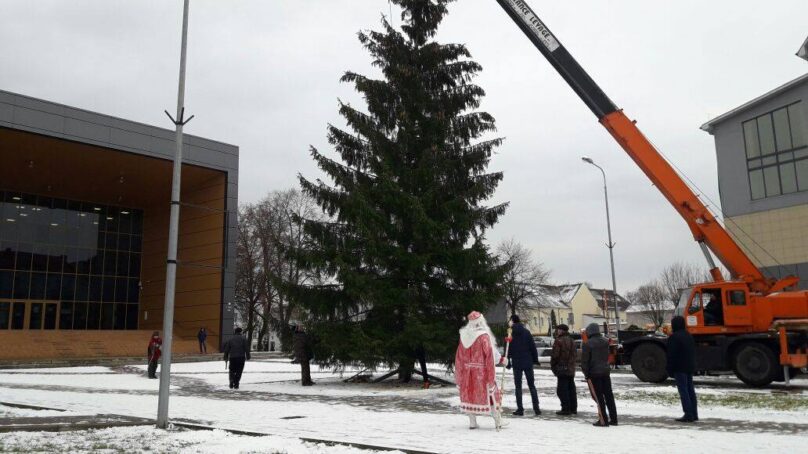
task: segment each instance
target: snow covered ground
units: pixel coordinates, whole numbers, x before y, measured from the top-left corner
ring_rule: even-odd
[[[580,375],[578,379],[579,416],[565,419],[554,414],[560,408],[555,393],[555,380],[546,368],[535,370],[543,413],[542,417],[507,418],[509,426],[497,433],[489,417],[481,420],[481,429],[469,431],[466,417],[457,412],[459,401],[455,387],[437,387],[422,391],[417,383],[354,384],[341,381],[359,371],[349,370],[342,375],[313,368],[314,387],[299,386],[299,366],[279,359],[247,362],[240,390],[228,390],[227,372],[222,362],[176,364],[172,366],[171,418],[177,421],[194,421],[219,427],[271,434],[286,440],[304,438],[350,442],[394,448],[453,453],[570,451],[592,452],[608,446],[608,452],[636,452],[640,450],[728,453],[788,451],[799,452],[805,449],[808,430],[808,379],[795,380],[790,389],[780,386],[765,390],[749,389],[730,377],[699,377],[695,380],[700,399],[700,423],[683,426],[672,421],[681,415],[674,384],[651,385],[640,382],[630,373],[612,374],[621,426],[604,428],[590,426],[597,414]],[[0,401],[65,409],[77,414],[114,414],[153,418],[157,407],[157,380],[147,380],[142,364],[118,368],[74,368],[0,371]],[[294,440],[289,447],[249,446],[249,441],[233,439],[233,451],[333,452]],[[188,435],[181,433],[143,440],[168,449]],[[505,405],[508,413],[515,408],[512,379],[507,373]],[[126,430],[96,433],[125,443]],[[215,437],[188,445],[191,452],[214,441]],[[0,434],[0,444],[11,437],[24,440],[25,434]],[[437,375],[446,373],[440,366],[431,366],[430,372]],[[142,433],[130,428],[132,438]],[[525,388],[526,403],[531,398]]]

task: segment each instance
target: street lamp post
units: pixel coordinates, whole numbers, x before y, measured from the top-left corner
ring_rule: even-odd
[[[608,195],[605,172],[602,167],[596,164],[591,158],[585,156],[581,159],[586,163],[590,164],[598,168],[601,172],[603,177],[607,224],[608,241],[607,245],[610,255],[611,272],[614,306],[614,315],[618,333],[620,329],[620,324],[618,304],[617,296],[613,249],[616,243],[613,243],[611,235],[610,218]]]
[[[193,116],[185,120],[184,113],[185,84],[186,66],[189,0],[184,0],[178,92],[176,117],[172,117],[166,110],[166,113],[175,125],[175,153],[173,165],[167,260],[164,309],[162,359],[159,384],[158,401],[157,428],[168,429],[169,421],[168,415],[172,350],[175,293],[177,262],[177,250],[180,210],[181,178],[183,142],[183,127]]]

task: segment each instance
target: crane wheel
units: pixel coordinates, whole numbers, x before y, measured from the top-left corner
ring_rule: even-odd
[[[631,354],[631,364],[632,372],[641,380],[645,382],[658,383],[665,381],[668,377],[666,367],[666,352],[662,346],[654,343],[644,343],[636,347]]]
[[[769,385],[777,377],[780,367],[775,352],[770,348],[765,345],[758,342],[750,342],[742,345],[735,350],[733,363],[736,376],[749,386],[762,387]]]

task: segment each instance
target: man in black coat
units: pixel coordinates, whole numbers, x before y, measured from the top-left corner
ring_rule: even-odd
[[[532,335],[521,323],[518,315],[513,315],[510,322],[512,329],[512,338],[508,353],[508,368],[513,368],[515,392],[517,404],[517,410],[512,414],[516,416],[523,416],[524,412],[522,400],[522,375],[523,373],[531,394],[533,409],[536,416],[541,415],[539,404],[538,396],[534,381],[533,365],[538,362],[538,353]]]
[[[599,407],[599,421],[595,422],[595,426],[605,427],[618,424],[616,408],[610,377],[609,352],[609,341],[603,337],[597,323],[592,323],[585,328],[588,339],[582,346],[581,369],[590,386],[590,390]],[[608,408],[608,419],[606,412]]]
[[[685,319],[681,316],[675,316],[671,321],[673,332],[667,342],[667,374],[675,379],[684,413],[683,417],[677,419],[678,422],[693,422],[698,421],[697,399],[693,382],[693,375],[695,371],[695,351],[696,347],[694,338],[685,328]]]
[[[240,380],[244,369],[245,361],[250,359],[250,346],[247,339],[242,336],[242,329],[238,326],[234,332],[234,336],[230,338],[224,346],[224,361],[229,361],[229,380],[231,389],[239,389]]]

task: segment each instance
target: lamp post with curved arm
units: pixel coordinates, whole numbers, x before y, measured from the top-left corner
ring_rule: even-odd
[[[610,255],[611,272],[614,306],[614,314],[617,332],[619,332],[620,328],[620,322],[618,304],[616,286],[616,282],[613,251],[615,244],[612,240],[611,234],[609,206],[605,170],[588,157],[583,155],[582,160],[586,163],[590,164],[596,167],[601,171],[603,178],[605,200],[607,224],[608,241],[607,245]]]

